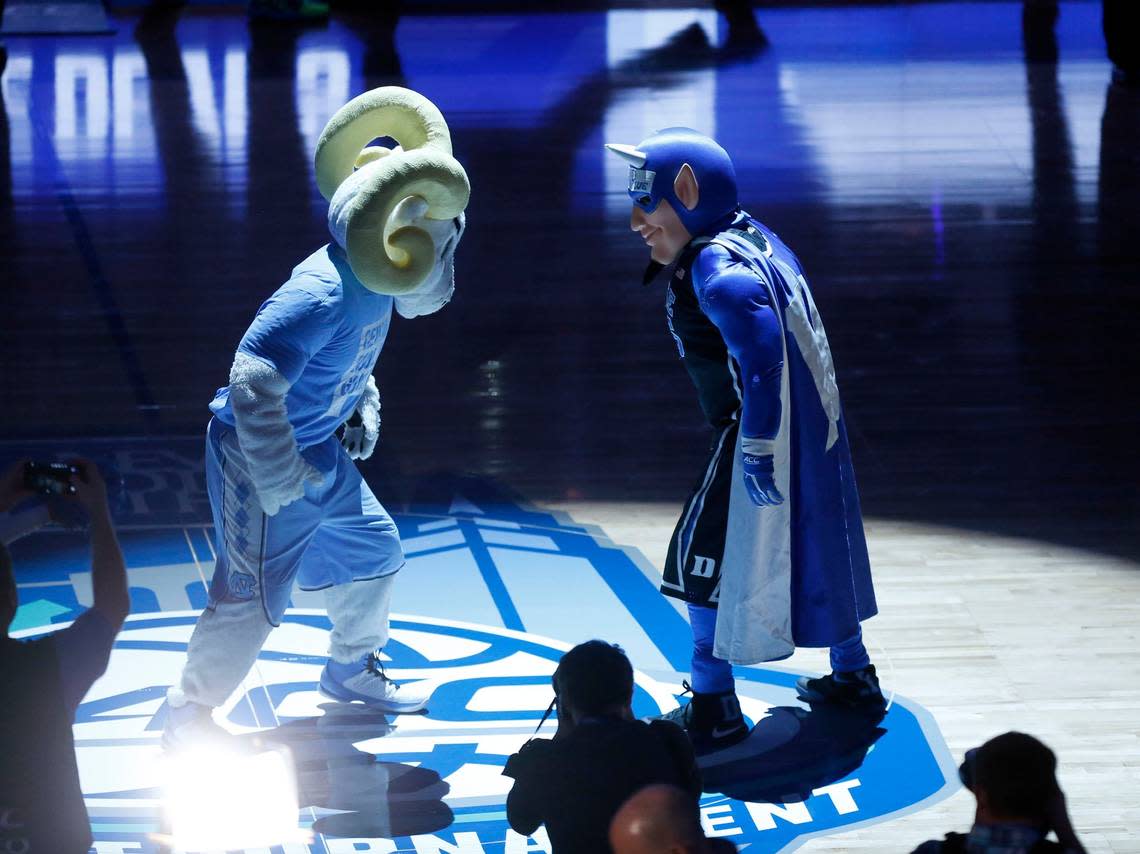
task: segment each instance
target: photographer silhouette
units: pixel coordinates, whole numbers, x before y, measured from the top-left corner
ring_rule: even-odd
[[[599,854],[611,851],[607,836],[610,821],[623,803],[640,788],[655,783],[673,784],[688,793],[695,814],[701,789],[700,776],[689,740],[682,729],[669,721],[635,721],[631,707],[634,685],[632,665],[619,647],[593,639],[570,650],[562,657],[553,678],[559,727],[553,739],[533,738],[509,759],[503,774],[516,780],[507,799],[507,818],[513,830],[528,836],[545,823],[554,854]]]
[[[19,602],[11,556],[4,545],[0,545],[0,618],[6,631],[0,645],[0,682],[5,685],[5,701],[0,706],[0,755],[5,756],[0,773],[0,851],[48,851],[58,854],[87,853],[93,839],[80,787],[72,731],[75,710],[94,681],[105,671],[113,642],[129,611],[130,603],[124,562],[110,518],[104,481],[97,468],[87,460],[76,460],[55,470],[61,488],[55,491],[27,476],[29,465],[23,461],[10,468],[0,481],[0,513],[6,514],[38,491],[52,493],[78,503],[86,512],[90,525],[94,605],[65,628],[26,642],[8,636]]]

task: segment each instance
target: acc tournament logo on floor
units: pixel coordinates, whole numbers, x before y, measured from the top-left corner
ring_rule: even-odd
[[[422,681],[431,691],[427,714],[384,717],[363,707],[330,703],[315,690],[328,645],[329,618],[318,607],[294,607],[271,636],[245,683],[215,716],[238,736],[290,748],[301,806],[297,826],[313,831],[313,842],[275,846],[273,852],[415,852],[419,854],[511,854],[550,850],[543,831],[528,839],[510,831],[503,806],[511,781],[500,774],[509,755],[530,738],[553,696],[549,677],[568,646],[595,635],[623,644],[637,668],[634,712],[643,717],[675,707],[687,662],[687,625],[663,600],[640,567],[644,557],[565,517],[481,499],[468,489],[466,499],[442,501],[397,519],[409,558],[396,601],[432,616],[394,616],[384,664],[393,678]],[[789,851],[813,837],[895,817],[942,799],[957,789],[955,766],[930,714],[900,697],[884,717],[831,708],[808,708],[795,700],[795,673],[756,667],[737,669],[742,709],[756,725],[747,742],[701,760],[707,790],[700,804],[706,831],[756,851]],[[160,851],[152,838],[161,828],[160,745],[166,690],[179,673],[198,612],[162,605],[189,594],[183,609],[199,605],[196,564],[210,558],[203,531],[158,527],[124,537],[134,593],[159,605],[129,619],[116,643],[109,668],[80,706],[74,731],[81,779],[99,854]],[[63,620],[85,597],[61,570],[58,591],[40,582],[32,608]],[[572,579],[572,590],[589,597],[590,625],[582,625],[581,608],[550,609],[548,583],[550,578]],[[56,627],[24,622],[20,636],[35,636]],[[557,641],[527,630],[543,623]],[[319,605],[311,595],[295,598],[294,605]],[[552,736],[555,724],[549,721],[539,735]],[[469,612],[476,623],[453,618]],[[442,582],[453,595],[439,596]]]

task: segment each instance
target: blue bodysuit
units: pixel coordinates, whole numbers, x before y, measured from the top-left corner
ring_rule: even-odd
[[[826,336],[797,258],[769,229],[740,211],[689,244],[678,259],[665,300],[669,326],[714,435],[708,463],[689,498],[672,538],[663,578],[662,591],[698,606],[718,606],[717,656],[741,664],[786,657],[797,646],[834,646],[858,634],[860,622],[877,613],[854,475]],[[787,500],[780,507],[756,508],[740,496],[744,488],[737,466],[739,436],[775,441],[776,480]]]

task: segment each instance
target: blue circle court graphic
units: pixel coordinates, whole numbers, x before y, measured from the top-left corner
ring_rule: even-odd
[[[509,830],[503,806],[511,781],[501,775],[507,757],[532,736],[552,697],[550,676],[565,649],[593,636],[623,644],[637,670],[634,712],[644,717],[676,706],[688,665],[688,626],[658,592],[643,555],[616,545],[599,529],[483,494],[468,484],[463,492],[437,496],[395,516],[409,561],[397,582],[391,640],[384,649],[386,671],[397,680],[417,680],[431,692],[427,714],[384,717],[363,707],[331,703],[315,690],[327,651],[329,625],[320,593],[297,592],[282,625],[273,632],[243,686],[215,714],[238,737],[288,747],[293,757],[301,806],[297,825],[314,833],[312,843],[288,843],[270,850],[285,852],[415,852],[419,854],[548,852],[546,836],[522,837]],[[795,673],[768,667],[736,668],[742,708],[755,725],[748,741],[700,760],[707,789],[700,806],[706,831],[758,852],[792,851],[809,838],[884,820],[923,808],[958,789],[954,763],[929,712],[897,696],[885,716],[827,707],[809,708],[795,699]],[[134,611],[117,640],[109,668],[80,706],[74,730],[81,779],[99,854],[162,851],[152,836],[161,832],[160,737],[166,713],[165,692],[180,672],[213,560],[209,528],[154,524],[123,531]],[[22,604],[13,628],[25,638],[53,629],[91,603],[82,538],[45,534],[17,543],[16,566]]]

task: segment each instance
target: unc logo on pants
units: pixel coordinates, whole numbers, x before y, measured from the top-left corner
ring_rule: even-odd
[[[248,600],[253,598],[256,594],[256,580],[253,576],[243,572],[234,571],[230,573],[228,580],[228,590],[231,597],[240,600]]]

